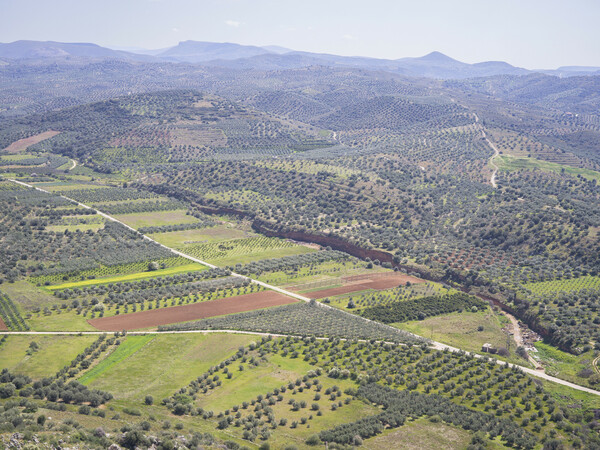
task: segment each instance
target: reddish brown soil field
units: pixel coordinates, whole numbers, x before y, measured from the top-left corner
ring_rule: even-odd
[[[386,280],[394,281],[397,285],[402,284],[406,284],[407,281],[409,281],[413,284],[426,282],[419,278],[401,273],[394,272],[385,273],[364,274],[345,277],[342,279],[347,282],[358,281],[376,282]]]
[[[9,329],[4,322],[1,316],[0,319],[0,331],[8,331]]]
[[[421,279],[414,277],[406,275],[399,275],[395,277],[384,278],[378,279],[373,280],[369,285],[372,289],[388,289],[402,285],[406,285],[407,282],[410,282],[411,284],[424,283],[425,281]]]
[[[111,331],[132,330],[170,324],[235,313],[282,305],[297,302],[297,300],[273,291],[262,291],[260,292],[187,305],[156,309],[127,314],[88,320],[91,325],[100,330]]]
[[[368,274],[348,277],[343,279],[350,284],[339,287],[315,291],[304,294],[310,298],[319,299],[349,293],[356,292],[368,289],[374,289],[378,290],[394,288],[400,285],[405,285],[408,281],[412,284],[422,283],[425,281],[409,275],[394,273],[388,274]]]
[[[318,299],[335,296],[348,293],[361,291],[371,288],[371,283],[363,283],[361,284],[354,284],[321,290],[311,292],[304,294],[308,297],[314,299]]]
[[[26,150],[30,146],[37,143],[50,138],[60,133],[61,132],[55,131],[47,131],[40,134],[19,140],[14,142],[3,150],[12,153],[17,153]]]

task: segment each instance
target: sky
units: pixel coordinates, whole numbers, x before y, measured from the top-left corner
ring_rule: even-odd
[[[353,56],[366,56],[391,59],[421,56],[436,50],[467,63],[500,60],[528,69],[551,68],[567,65],[600,66],[600,0],[300,0],[0,0],[0,43],[18,40],[51,40],[65,42],[90,42],[109,47],[166,48],[185,40],[229,42],[251,45],[277,45],[297,50]]]

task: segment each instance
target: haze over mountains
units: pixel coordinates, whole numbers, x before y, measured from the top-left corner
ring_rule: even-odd
[[[4,44],[0,43],[0,58],[8,61],[13,60],[32,62],[55,60],[67,61],[116,59],[129,61],[182,63],[245,70],[284,70],[315,66],[356,68],[388,72],[406,76],[446,79],[459,79],[500,75],[523,75],[537,72],[564,77],[569,76],[600,75],[600,67],[565,66],[557,69],[529,70],[513,66],[503,61],[489,61],[472,64],[461,62],[439,52],[433,52],[421,57],[390,60],[356,56],[351,57],[328,54],[296,51],[277,46],[254,46],[231,43],[222,43],[191,41],[184,41],[171,48],[152,50],[137,50],[127,51],[108,48],[91,43],[70,43],[31,41],[22,40]]]

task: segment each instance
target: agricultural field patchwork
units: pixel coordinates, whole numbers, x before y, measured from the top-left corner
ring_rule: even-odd
[[[247,83],[248,90],[235,90],[226,70],[216,76],[229,91],[226,96],[202,94],[190,88],[130,95],[7,119],[0,135],[0,289],[0,440],[17,439],[46,448],[68,447],[281,449],[332,448],[510,448],[529,449],[598,448],[600,368],[598,159],[593,150],[600,124],[592,118],[561,115],[557,110],[529,109],[497,99],[492,112],[485,107],[491,87],[471,86],[472,81],[407,82],[398,76],[376,81],[360,71],[314,68],[298,71],[276,70],[280,83],[266,89],[253,70],[236,74],[236,83]],[[211,69],[203,68],[203,90],[211,91]],[[300,73],[320,80],[314,86],[298,79]],[[477,95],[459,95],[466,85]],[[502,153],[493,158],[493,142]],[[197,75],[183,78],[192,85]]]

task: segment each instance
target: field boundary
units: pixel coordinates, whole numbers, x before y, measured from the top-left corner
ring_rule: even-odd
[[[193,257],[159,243],[153,239],[111,216],[96,209],[65,196],[61,195],[60,196],[77,204],[83,208],[93,210],[103,217],[107,219],[120,224],[140,235],[145,239],[158,245],[178,255],[198,263],[203,264],[211,268],[219,268],[217,266]],[[537,371],[533,369],[497,360],[497,363],[507,365],[518,368],[531,375],[551,381],[584,392],[600,396],[600,391],[593,390]],[[306,297],[252,278],[248,277],[232,272],[232,276],[235,276],[296,299],[308,302],[312,300]],[[437,350],[446,350],[454,352],[464,352],[468,354],[472,354],[476,357],[483,357],[476,353],[471,353],[439,342],[427,340],[426,338],[410,333],[417,338],[421,339],[425,342],[429,342],[432,347]],[[26,187],[35,189],[50,195],[57,195],[38,187],[13,179],[7,180]],[[354,317],[370,322],[375,322],[370,320],[330,306],[317,302],[317,305],[324,308],[336,309]],[[19,332],[24,334],[49,333],[76,335],[83,332]],[[195,330],[189,331],[170,332],[172,333],[197,332],[206,332],[206,330]],[[247,333],[258,335],[274,336],[273,334],[265,333]],[[16,334],[13,332],[4,332],[0,331],[0,334]],[[103,332],[86,332],[94,334],[103,334]],[[217,330],[210,330],[213,332],[220,332]]]

